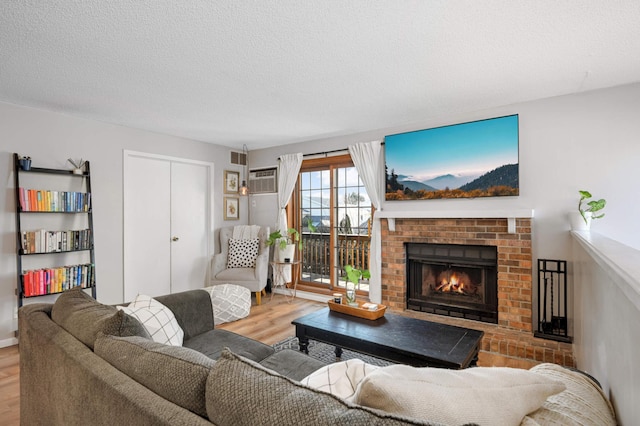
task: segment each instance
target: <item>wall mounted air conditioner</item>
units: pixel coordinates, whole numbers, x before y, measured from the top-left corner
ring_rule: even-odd
[[[249,177],[249,193],[252,194],[277,193],[277,170],[276,166],[271,168],[258,169],[250,170]]]

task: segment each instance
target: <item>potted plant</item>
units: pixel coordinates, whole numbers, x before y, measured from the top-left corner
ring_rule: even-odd
[[[589,200],[592,196],[591,192],[584,190],[579,191],[580,196],[578,208],[579,217],[577,212],[572,220],[572,228],[575,230],[589,230],[590,229],[591,220],[601,218],[605,215],[604,213],[598,214],[606,205],[606,199],[593,200]]]
[[[353,306],[357,306],[357,302],[355,300],[355,289],[359,282],[360,278],[368,279],[370,278],[370,274],[369,270],[364,270],[352,267],[351,265],[345,265],[344,268],[347,280],[346,287],[346,300],[347,304]]]
[[[69,157],[68,162],[72,164],[74,166],[72,173],[80,175],[84,173],[83,169],[86,162],[82,158],[78,161],[77,161],[70,158]]]
[[[281,231],[277,230],[271,233],[266,241],[266,246],[277,246],[278,249],[277,254],[277,260],[280,262],[286,262],[288,258],[289,261],[293,260],[295,253],[295,242],[298,246],[298,249],[302,249],[302,241],[299,232],[294,228],[288,228],[286,234],[287,235],[282,235]]]

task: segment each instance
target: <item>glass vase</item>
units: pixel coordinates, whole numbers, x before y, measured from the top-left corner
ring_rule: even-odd
[[[356,295],[355,284],[351,282],[347,282],[346,285],[346,301],[348,305],[352,305],[357,303],[355,302]]]

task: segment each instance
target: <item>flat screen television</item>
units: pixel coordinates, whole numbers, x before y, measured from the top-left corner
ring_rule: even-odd
[[[519,138],[518,115],[512,115],[415,131],[385,136],[385,148],[386,200],[418,200],[452,198],[465,198],[511,196],[519,196]]]

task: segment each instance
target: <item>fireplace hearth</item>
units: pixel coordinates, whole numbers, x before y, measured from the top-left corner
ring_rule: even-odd
[[[493,246],[417,243],[405,243],[407,266],[407,308],[412,310],[491,323],[498,323],[497,268],[497,248]]]

